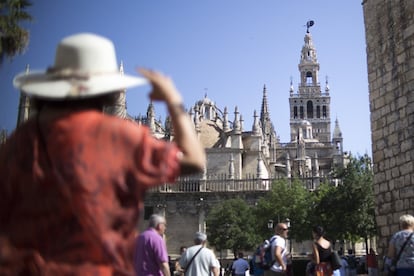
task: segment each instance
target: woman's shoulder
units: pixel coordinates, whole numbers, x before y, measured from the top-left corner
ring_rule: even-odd
[[[315,243],[320,247],[324,249],[329,249],[331,245],[330,241],[327,240],[323,238],[322,238]]]

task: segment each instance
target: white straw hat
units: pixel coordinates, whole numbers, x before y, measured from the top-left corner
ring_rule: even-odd
[[[54,66],[43,72],[39,72],[22,73],[16,76],[13,81],[14,86],[26,94],[42,98],[55,99],[70,99],[92,97],[125,89],[130,87],[142,85],[147,83],[146,79],[134,76],[126,75],[119,72],[114,45],[109,39],[90,33],[80,33],[65,38],[59,43],[57,47]]]

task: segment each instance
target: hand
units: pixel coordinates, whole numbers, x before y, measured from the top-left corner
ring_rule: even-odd
[[[141,74],[146,78],[147,78],[152,85],[152,90],[149,95],[150,99],[154,101],[164,101],[168,104],[177,104],[175,103],[181,104],[182,100],[181,96],[178,92],[171,78],[164,75],[159,72],[143,68],[139,68],[137,71]]]

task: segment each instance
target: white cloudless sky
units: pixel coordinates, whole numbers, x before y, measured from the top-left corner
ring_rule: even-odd
[[[283,1],[275,0],[207,0],[203,1],[185,0],[88,0],[55,1],[37,0],[28,10],[34,18],[33,22],[23,24],[30,30],[31,40],[26,52],[10,61],[6,60],[0,68],[0,128],[5,128],[11,133],[16,124],[19,93],[12,85],[12,78],[24,70],[27,63],[32,70],[45,69],[53,64],[56,45],[63,37],[80,32],[93,32],[110,38],[115,44],[118,62],[123,61],[125,74],[135,74],[135,68],[141,66],[160,70],[172,77],[183,96],[185,105],[189,107],[206,95],[221,109],[228,108],[229,119],[233,121],[233,113],[236,106],[244,118],[244,130],[251,130],[254,110],[260,111],[263,89],[266,85],[271,118],[282,143],[289,141],[289,91],[291,79],[296,92],[300,78],[298,64],[306,30],[306,22],[312,20],[316,23],[310,29],[320,65],[319,80],[324,90],[326,77],[330,86],[332,130],[337,117],[344,139],[344,150],[349,151],[354,155],[371,154],[371,142],[364,23],[361,1],[317,0],[312,1],[298,0]],[[127,98],[128,113],[133,116],[145,114],[149,101],[147,96],[150,86],[128,89]],[[165,118],[165,106],[156,104],[157,117]]]

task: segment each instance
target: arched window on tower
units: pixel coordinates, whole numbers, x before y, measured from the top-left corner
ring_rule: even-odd
[[[327,118],[327,109],[325,105],[322,107],[322,116],[323,118]]]
[[[306,71],[306,84],[308,85],[312,85],[313,83],[312,76],[312,72],[308,71],[307,73]]]
[[[309,100],[307,103],[307,118],[313,118],[313,102]]]
[[[340,153],[341,151],[341,143],[337,141],[336,144],[336,149],[337,153]]]
[[[294,106],[293,113],[293,118],[296,119],[297,119],[298,115],[298,111],[297,106]]]
[[[304,107],[302,106],[300,106],[300,118],[303,119],[304,117]]]
[[[316,118],[320,118],[321,114],[320,110],[320,106],[318,105],[316,108]]]

